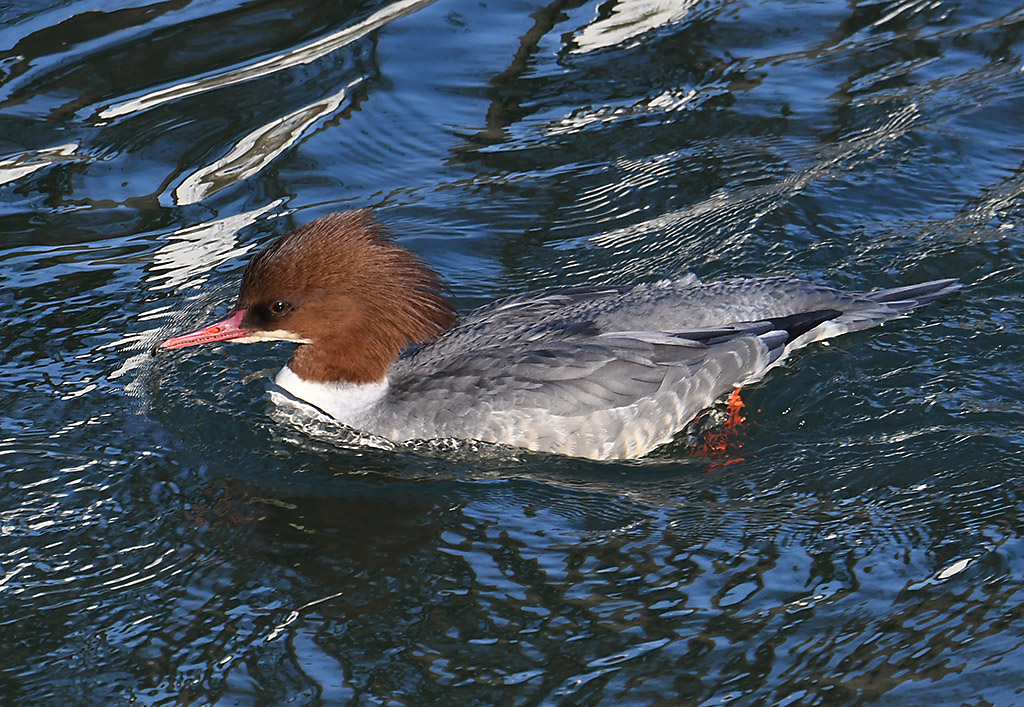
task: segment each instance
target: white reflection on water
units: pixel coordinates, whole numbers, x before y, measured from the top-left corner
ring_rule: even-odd
[[[0,161],[0,185],[15,182],[40,170],[58,163],[87,159],[78,153],[80,145],[77,141],[65,144],[37,150],[26,151],[12,155]]]
[[[206,77],[182,82],[150,92],[136,98],[109,106],[98,113],[98,119],[108,120],[149,110],[162,104],[262,77],[299,65],[312,63],[344,47],[387,24],[431,4],[434,0],[402,0],[384,7],[362,21],[329,35],[253,63],[209,73]]]
[[[237,234],[240,230],[253,224],[261,217],[283,204],[283,199],[277,199],[257,208],[179,229],[168,234],[161,244],[153,253],[153,265],[149,273],[150,290],[178,289],[187,285],[195,285],[205,280],[206,275],[228,261],[246,255],[255,247],[256,243],[240,244]]]
[[[698,0],[622,0],[613,5],[609,14],[603,4],[599,6],[599,14],[604,16],[587,25],[573,39],[576,46],[572,51],[576,53],[583,53],[609,47],[620,49],[628,48],[640,42],[641,35],[656,28],[673,24],[684,18],[694,6],[698,5]]]
[[[260,172],[298,141],[307,130],[319,120],[335,113],[343,104],[351,89],[363,82],[361,77],[350,82],[333,95],[309,104],[278,119],[271,121],[246,135],[233,146],[225,156],[193,172],[175,189],[173,196],[176,204],[183,205],[196,203],[221,190],[240,182]]]

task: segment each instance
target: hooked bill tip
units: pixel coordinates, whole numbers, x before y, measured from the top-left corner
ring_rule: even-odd
[[[160,351],[168,351],[195,345],[242,338],[248,335],[248,331],[242,328],[241,322],[246,310],[239,309],[227,318],[190,333],[172,337],[154,346],[150,353],[154,355]]]

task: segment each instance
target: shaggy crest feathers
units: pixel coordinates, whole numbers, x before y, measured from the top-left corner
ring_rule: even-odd
[[[346,380],[364,382],[381,379],[389,364],[408,346],[434,340],[457,320],[445,283],[425,262],[393,241],[384,227],[373,221],[370,210],[331,214],[293,230],[264,247],[250,260],[243,275],[238,307],[247,310],[281,299],[294,308],[293,323],[287,328],[311,342],[297,348],[290,365],[295,372],[311,380]],[[345,336],[317,336],[332,328]]]

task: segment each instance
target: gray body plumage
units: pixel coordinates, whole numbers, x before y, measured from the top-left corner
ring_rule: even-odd
[[[955,280],[940,280],[907,287],[864,293],[841,291],[788,278],[732,279],[705,284],[692,277],[631,287],[591,287],[554,290],[504,299],[470,313],[439,339],[405,353],[387,370],[387,388],[374,404],[346,423],[394,441],[446,438],[470,439],[596,459],[639,457],[670,440],[703,409],[734,388],[758,379],[791,350],[814,341],[880,324],[959,288]]]

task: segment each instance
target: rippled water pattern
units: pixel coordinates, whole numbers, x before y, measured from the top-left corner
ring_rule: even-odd
[[[0,703],[14,705],[705,705],[1024,704],[1024,545],[1022,261],[1024,257],[1024,7],[985,1],[534,0],[301,3],[276,0],[27,2],[0,4],[0,352]],[[400,239],[446,275],[463,311],[508,294],[558,284],[647,281],[671,275],[787,274],[864,290],[956,275],[966,289],[882,328],[810,348],[745,393],[747,421],[721,451],[699,452],[715,418],[644,460],[613,465],[485,449],[381,449],[295,419],[271,401],[267,381],[288,356],[288,344],[218,345],[152,358],[146,349],[162,337],[227,313],[247,256],[275,235],[337,209],[373,207]]]

